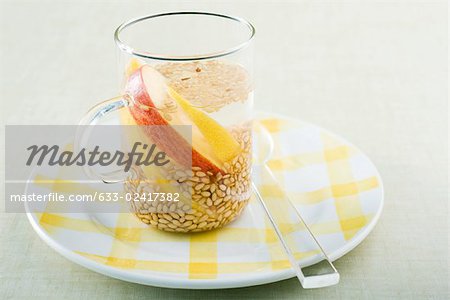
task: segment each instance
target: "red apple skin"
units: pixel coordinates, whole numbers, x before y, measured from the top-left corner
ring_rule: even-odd
[[[185,167],[194,166],[201,168],[203,172],[211,171],[214,174],[219,173],[223,174],[222,170],[194,149],[191,146],[177,131],[171,127],[168,121],[164,119],[157,109],[145,109],[138,106],[142,105],[145,107],[151,107],[156,108],[148,93],[142,75],[142,67],[130,74],[126,87],[126,92],[131,95],[135,104],[128,107],[137,125],[145,126],[143,129],[154,143],[171,158],[180,164]]]

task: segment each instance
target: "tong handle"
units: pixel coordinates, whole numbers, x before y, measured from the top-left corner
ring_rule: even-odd
[[[282,197],[272,198],[271,197],[263,198],[256,185],[252,183],[253,190],[265,211],[289,259],[291,265],[303,288],[319,288],[334,285],[339,282],[340,276],[338,272],[316,238],[286,194],[278,183],[271,170],[265,164],[261,166],[260,175],[267,179],[276,187],[278,191],[282,191]],[[300,226],[305,229],[309,238],[309,243],[315,246],[315,250],[318,251],[322,258],[320,262],[311,266],[302,268],[295,257],[295,251],[296,245],[295,240],[289,238],[290,230],[282,230],[282,224],[285,220],[288,212],[295,212],[288,217],[293,221],[294,228]]]

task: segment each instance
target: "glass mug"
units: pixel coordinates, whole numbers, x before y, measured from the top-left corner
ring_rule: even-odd
[[[105,115],[118,110],[121,125],[137,125],[147,128],[143,134],[171,158],[168,164],[159,168],[134,165],[126,174],[99,174],[87,169],[90,177],[99,177],[105,182],[123,182],[126,195],[138,195],[130,204],[131,211],[144,223],[165,231],[176,232],[198,232],[222,227],[236,218],[247,204],[251,193],[253,83],[252,79],[254,27],[244,19],[219,14],[202,12],[174,12],[147,16],[125,22],[116,29],[114,38],[119,50],[120,96],[103,102],[92,108],[79,124],[84,125],[94,125]],[[163,191],[164,199],[157,200],[139,196]],[[189,137],[175,127],[188,125],[190,130]],[[183,165],[180,153],[188,153],[189,162]],[[155,173],[168,184],[163,187],[158,182]],[[175,195],[183,200],[174,202]],[[186,141],[190,148],[186,150]]]

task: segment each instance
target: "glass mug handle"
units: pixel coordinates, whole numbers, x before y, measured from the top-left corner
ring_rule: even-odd
[[[77,130],[75,138],[74,147],[77,154],[86,145],[90,137],[92,128],[91,125],[97,125],[102,118],[104,116],[119,110],[133,105],[133,101],[130,95],[125,94],[102,102],[92,107],[80,121]],[[92,167],[87,164],[83,164],[83,170],[90,179],[98,180],[99,179],[106,183],[119,183],[125,181],[128,173],[122,170],[119,170],[102,173],[95,171]]]

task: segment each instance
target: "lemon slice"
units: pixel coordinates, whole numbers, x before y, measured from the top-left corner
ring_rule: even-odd
[[[197,127],[209,144],[217,158],[224,162],[228,162],[238,155],[241,149],[238,143],[227,129],[226,129],[205,113],[194,107],[186,100],[168,85],[168,93],[176,102]]]
[[[127,68],[126,66],[125,75],[127,78],[133,73],[140,68],[143,64],[137,59],[136,58],[132,58],[129,62]]]

